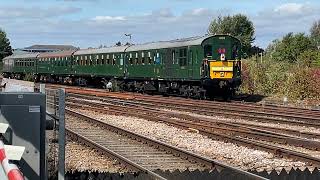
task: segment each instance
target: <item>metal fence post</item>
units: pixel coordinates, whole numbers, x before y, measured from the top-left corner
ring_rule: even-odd
[[[58,166],[58,180],[64,180],[65,174],[65,91],[64,89],[60,89],[58,90],[59,98],[59,128],[58,141],[59,145]]]
[[[41,93],[45,94],[46,93],[45,88],[45,84],[40,84],[40,85],[39,89]]]

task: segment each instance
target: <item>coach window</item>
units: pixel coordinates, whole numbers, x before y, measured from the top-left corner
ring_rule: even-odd
[[[110,64],[110,55],[108,53],[106,56],[106,63],[104,64]]]
[[[131,52],[129,55],[129,64],[132,65],[133,65],[133,61],[132,54]]]
[[[102,53],[101,58],[101,64],[104,65],[105,64],[104,59],[104,55]]]
[[[206,58],[212,58],[212,46],[210,45],[205,45],[204,48],[204,54]]]
[[[88,62],[89,60],[89,63],[90,66],[93,65],[92,56],[90,54],[89,58]]]
[[[117,55],[113,54],[112,63],[112,65],[116,65],[116,56]]]
[[[145,65],[145,59],[144,52],[142,52],[141,55],[141,61],[142,65]]]
[[[99,55],[96,55],[96,64],[99,65],[100,64]]]
[[[59,57],[58,60],[60,66],[63,66],[64,65],[63,58],[61,57]]]
[[[196,51],[195,58],[195,64],[198,64],[198,51]]]
[[[175,64],[175,52],[176,54],[175,50],[172,50],[172,64]]]
[[[155,58],[155,63],[157,64],[161,64],[161,59],[160,54],[161,53],[157,52]]]
[[[189,65],[192,65],[193,61],[193,52],[194,51],[190,50],[190,56],[189,61]]]
[[[153,62],[151,56],[151,52],[148,52],[148,59],[147,57],[148,61],[148,65],[149,63],[150,65],[154,63]]]
[[[135,60],[134,60],[136,64],[141,64],[141,61],[139,61],[139,57],[137,52],[135,55]]]
[[[65,57],[65,66],[68,66],[69,65],[69,61],[68,57]]]
[[[179,52],[179,65],[182,66],[186,66],[187,62],[187,50],[185,47],[184,49],[180,49]]]

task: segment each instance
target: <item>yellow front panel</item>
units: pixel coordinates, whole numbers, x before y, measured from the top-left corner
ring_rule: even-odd
[[[210,64],[210,75],[211,79],[229,79],[233,78],[233,62],[225,61],[210,61],[209,66]]]

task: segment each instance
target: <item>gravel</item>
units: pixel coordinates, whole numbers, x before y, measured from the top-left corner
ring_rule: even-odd
[[[121,173],[128,172],[128,170],[118,162],[98,152],[94,149],[87,146],[83,145],[68,138],[67,137],[66,146],[65,163],[65,167],[67,172],[97,172],[104,173],[102,172],[117,173]],[[55,179],[57,170],[58,144],[54,141],[56,134],[52,131],[47,131],[47,138],[49,143],[48,146],[48,163],[49,177]]]
[[[170,126],[163,123],[149,121],[142,119],[131,117],[109,115],[85,110],[76,109],[77,112],[89,115],[94,118],[96,118],[119,127],[150,137],[150,138],[159,140],[186,150],[206,156],[210,158],[218,160],[240,168],[245,170],[254,169],[260,171],[265,170],[270,171],[273,169],[280,170],[284,168],[288,169],[302,167],[306,167],[306,163],[286,158],[282,158],[276,157],[272,154],[264,151],[256,150],[230,143],[213,140],[207,137],[192,131],[185,130]]]
[[[265,126],[270,127],[274,127],[279,128],[279,127],[288,129],[295,130],[302,132],[309,132],[316,133],[320,133],[320,129],[319,128],[311,127],[300,126],[292,125],[281,123],[266,123],[252,120],[238,119],[227,118],[219,116],[212,116],[202,115],[194,113],[188,112],[177,111],[169,109],[158,109],[160,110],[179,113],[182,114],[184,114],[196,117],[200,117],[209,118],[215,120],[220,120],[228,122],[239,123],[245,123],[255,125]],[[284,133],[285,135],[285,132]]]
[[[66,146],[66,170],[72,172],[76,171],[81,172],[87,171],[92,172],[97,172],[101,173],[105,172],[114,173],[121,173],[126,172],[128,171],[115,160],[111,159],[105,155],[102,154],[98,152],[94,149],[83,145],[78,143],[79,142],[68,141],[67,145]]]

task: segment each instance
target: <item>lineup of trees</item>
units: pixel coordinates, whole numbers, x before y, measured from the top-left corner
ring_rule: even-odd
[[[10,46],[10,42],[8,38],[7,37],[6,33],[1,29],[0,30],[0,60],[1,62],[3,58],[7,56],[12,55],[12,47]]]

